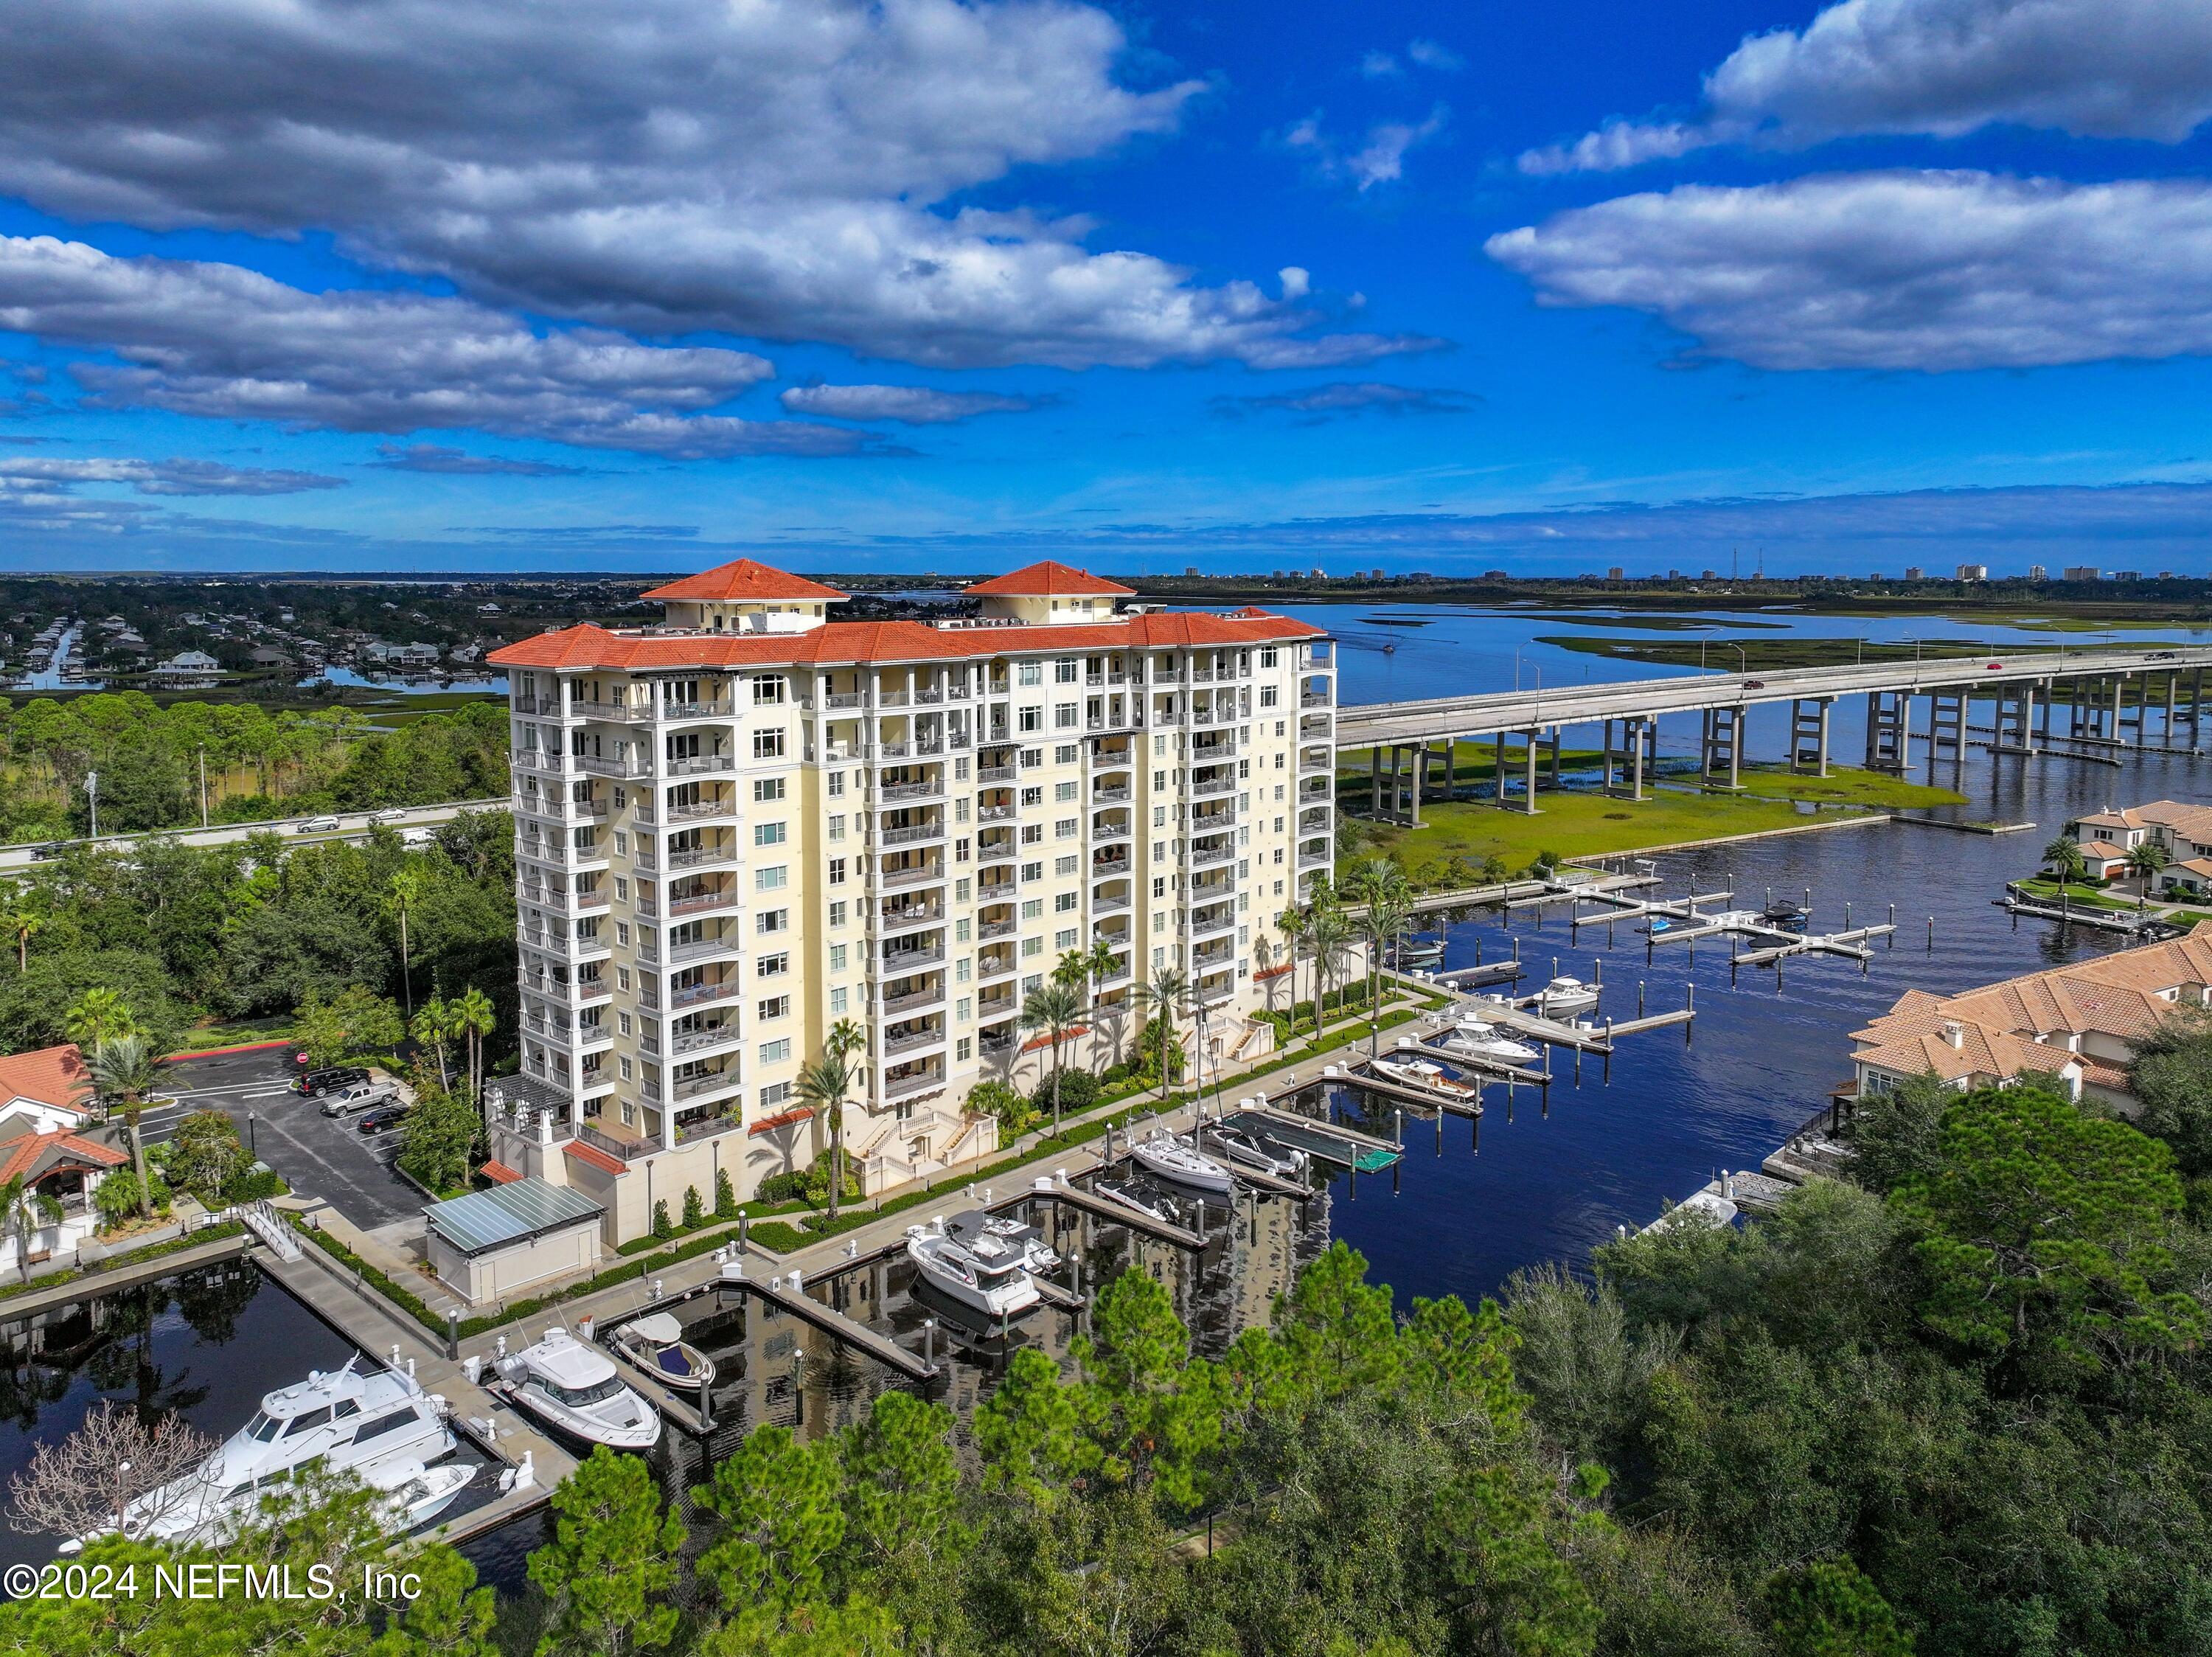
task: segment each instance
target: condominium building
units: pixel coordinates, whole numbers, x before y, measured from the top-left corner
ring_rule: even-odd
[[[511,680],[522,1063],[491,1091],[492,1174],[578,1185],[606,1208],[611,1241],[637,1237],[695,1187],[710,1204],[720,1177],[743,1201],[771,1175],[808,1167],[830,1144],[830,1126],[798,1096],[798,1075],[845,1019],[865,1037],[842,1128],[853,1170],[871,1195],[933,1176],[994,1149],[994,1124],[964,1110],[969,1089],[993,1077],[1032,1087],[1048,1069],[1050,1037],[1022,1026],[1022,1002],[1071,953],[1092,955],[1089,1013],[1064,1050],[1069,1063],[1095,1069],[1130,1051],[1145,1018],[1134,986],[1172,966],[1194,986],[1182,1039],[1207,1064],[1265,1051],[1273,1030],[1249,1015],[1288,995],[1278,917],[1329,866],[1334,852],[1334,651],[1320,629],[1264,612],[1168,612],[1129,604],[1132,590],[1051,562],[970,587],[980,615],[942,621],[836,622],[837,590],[743,559],[653,590],[665,624],[635,629],[568,627],[494,652]]]

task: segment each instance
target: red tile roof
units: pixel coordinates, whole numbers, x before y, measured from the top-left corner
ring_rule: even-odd
[[[644,599],[659,600],[776,601],[799,600],[841,600],[848,596],[836,589],[784,572],[748,558],[742,558],[654,588],[641,594]]]
[[[487,1178],[499,1184],[513,1183],[520,1179],[524,1177],[520,1173],[496,1161],[487,1161],[481,1167],[480,1172]]]
[[[487,660],[498,666],[558,669],[647,670],[696,667],[741,668],[798,665],[842,666],[958,660],[1055,650],[1229,648],[1324,637],[1324,631],[1304,622],[1264,613],[1231,617],[1203,612],[1139,614],[1102,623],[1041,626],[942,629],[916,621],[829,623],[799,634],[729,635],[696,632],[613,631],[588,623],[543,634],[492,652]]]
[[[80,1050],[74,1043],[59,1045],[0,1057],[0,1106],[18,1098],[82,1112],[87,1108],[82,1100],[90,1085]]]
[[[563,1146],[565,1154],[608,1173],[618,1176],[625,1172],[625,1164],[616,1157],[597,1148],[576,1140],[571,1140]]]
[[[775,1131],[809,1119],[815,1114],[812,1107],[799,1106],[775,1115],[756,1120],[748,1125],[749,1136],[757,1136]]]
[[[1133,589],[1048,559],[966,588],[966,596],[1135,596]]]
[[[115,1168],[130,1161],[125,1153],[65,1130],[40,1134],[27,1134],[0,1144],[0,1185],[21,1173],[42,1174],[64,1160],[73,1159],[104,1168]],[[39,1166],[46,1159],[46,1167]]]

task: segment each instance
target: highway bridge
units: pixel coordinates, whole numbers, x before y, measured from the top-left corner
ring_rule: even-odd
[[[1416,824],[1434,765],[1449,788],[1455,744],[1465,739],[1492,744],[1504,805],[1512,764],[1521,771],[1520,808],[1531,812],[1544,770],[1557,786],[1562,731],[1588,726],[1600,733],[1604,787],[1640,799],[1657,758],[1659,722],[1667,715],[1697,717],[1701,777],[1711,786],[1737,786],[1747,739],[1746,716],[1754,706],[1789,704],[1786,759],[1793,771],[1825,776],[1831,760],[1830,714],[1844,698],[1866,698],[1864,765],[1872,770],[1903,770],[1912,740],[1924,740],[1931,759],[1962,760],[1971,729],[1986,729],[1992,752],[2016,754],[2108,752],[2129,747],[2197,748],[2205,669],[2212,667],[2212,647],[2085,651],[2055,649],[1733,673],[1701,674],[1341,707],[1334,714],[1334,741],[1339,752],[1368,749],[1376,813]],[[1986,725],[1977,727],[1974,704],[1989,704]],[[1916,728],[1915,703],[1925,703],[1925,717]]]
[[[333,840],[364,841],[377,825],[385,824],[404,837],[426,833],[469,812],[507,809],[509,802],[505,797],[368,812],[313,814],[198,828],[102,836],[96,838],[0,846],[0,874],[16,874],[74,848],[87,847],[106,851],[129,851],[147,839],[163,838],[199,847],[242,843],[258,834],[274,832],[283,836],[288,844]]]

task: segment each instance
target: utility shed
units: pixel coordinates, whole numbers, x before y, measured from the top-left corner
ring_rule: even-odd
[[[472,1304],[495,1301],[552,1277],[591,1271],[599,1263],[602,1207],[580,1192],[532,1176],[430,1205],[425,1210],[428,1259],[434,1275]]]

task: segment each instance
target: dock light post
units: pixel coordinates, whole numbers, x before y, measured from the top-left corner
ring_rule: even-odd
[[[258,1147],[256,1131],[258,1122],[258,1113],[250,1111],[248,1117],[249,1142],[249,1154],[258,1161]]]

